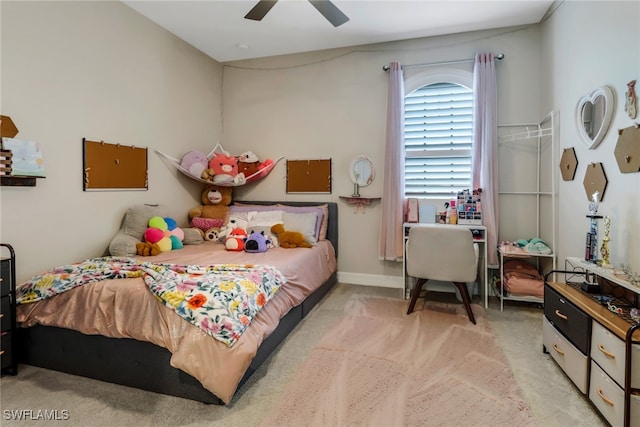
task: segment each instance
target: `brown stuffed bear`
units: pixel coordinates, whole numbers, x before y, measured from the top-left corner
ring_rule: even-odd
[[[228,187],[209,185],[205,187],[202,196],[203,205],[192,208],[189,212],[189,218],[191,227],[198,228],[203,236],[209,230],[215,227],[221,227],[227,222],[229,214],[229,206],[232,200],[232,187]]]
[[[271,227],[271,232],[275,234],[278,238],[280,247],[287,248],[295,248],[299,247],[310,248],[313,246],[307,242],[301,232],[293,231],[286,231],[281,223],[277,223]]]

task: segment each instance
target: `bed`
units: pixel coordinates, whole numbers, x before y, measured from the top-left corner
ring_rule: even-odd
[[[75,288],[46,300],[18,306],[20,362],[27,364],[169,395],[215,404],[229,404],[236,392],[277,346],[337,282],[338,213],[336,204],[329,202],[253,202],[243,202],[254,205],[323,206],[327,214],[326,239],[319,240],[313,248],[288,249],[275,247],[263,253],[229,252],[218,242],[206,242],[144,259],[150,262],[201,265],[247,263],[273,266],[286,277],[286,282],[257,314],[235,343],[231,347],[204,333],[158,301],[141,278],[108,279]]]

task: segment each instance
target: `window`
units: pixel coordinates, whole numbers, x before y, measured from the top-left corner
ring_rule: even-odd
[[[463,189],[471,189],[471,176],[473,132],[473,91],[463,84],[447,81],[436,81],[422,86],[405,96],[404,140],[405,146],[405,197],[415,197],[439,199],[449,199]]]

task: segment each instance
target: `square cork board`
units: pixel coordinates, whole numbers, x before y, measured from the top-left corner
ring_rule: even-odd
[[[83,191],[125,190],[148,190],[147,149],[128,145],[112,144],[101,141],[91,141],[83,138]]]
[[[312,159],[308,160],[287,160],[286,171],[287,175],[286,180],[286,193],[331,193],[331,159]]]

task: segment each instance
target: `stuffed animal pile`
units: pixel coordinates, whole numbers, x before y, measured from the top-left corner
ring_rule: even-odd
[[[180,167],[193,176],[220,186],[235,186],[244,184],[258,179],[268,174],[269,166],[275,163],[270,159],[261,162],[253,152],[249,151],[243,153],[239,156],[233,156],[225,151],[212,153],[210,158],[200,151],[193,150],[186,153],[180,161]]]
[[[202,205],[192,208],[188,213],[191,227],[198,229],[205,240],[219,240],[222,236],[223,227],[227,221],[229,216],[229,206],[232,200],[232,187],[226,187],[211,185],[205,187],[201,197]]]

